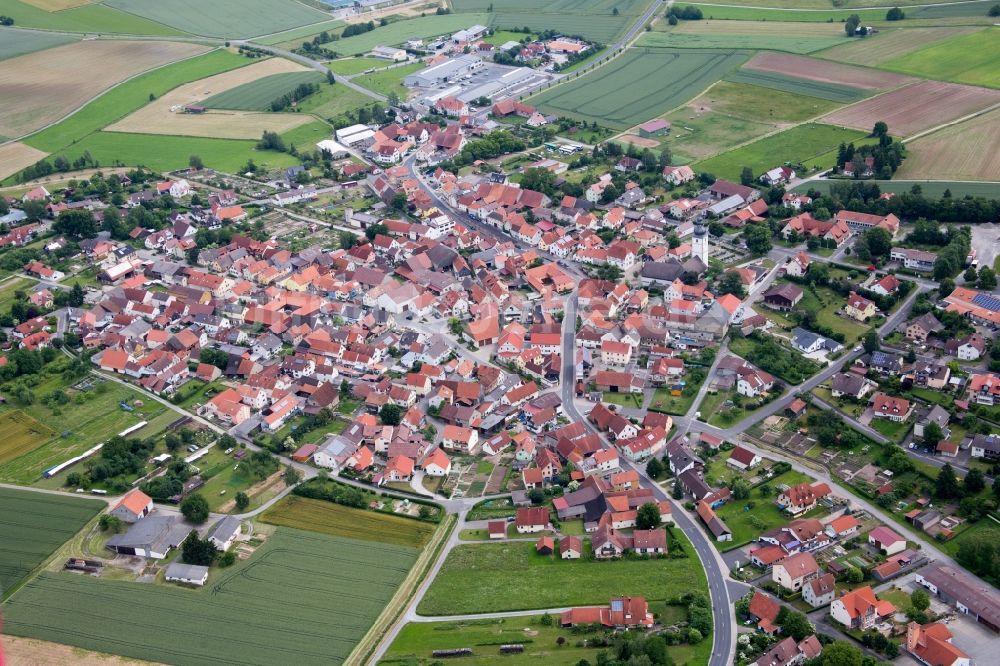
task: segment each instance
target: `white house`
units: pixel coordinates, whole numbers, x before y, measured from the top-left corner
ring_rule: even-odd
[[[165,571],[165,579],[169,582],[175,582],[198,586],[203,586],[207,580],[210,569],[206,566],[185,564],[178,561],[169,564]]]

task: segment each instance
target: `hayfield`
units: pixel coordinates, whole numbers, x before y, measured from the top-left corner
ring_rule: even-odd
[[[801,163],[808,167],[831,167],[835,161],[837,146],[843,142],[857,142],[864,138],[864,133],[827,125],[810,123],[800,125],[697,163],[692,167],[697,171],[706,171],[724,179],[738,179],[743,166],[750,167],[756,175],[785,162]]]
[[[61,545],[82,528],[84,524],[107,505],[103,501],[38,493],[29,491],[0,488],[0,533],[3,537],[0,541],[0,598],[8,593],[14,586],[39,565]]]
[[[535,30],[550,29],[572,35],[578,35],[606,44],[611,43],[633,24],[649,5],[651,0],[554,0],[550,2],[540,3],[535,0],[504,0],[498,3],[487,0],[452,0],[456,12],[483,12],[491,9],[495,12],[490,25],[501,28],[520,28],[526,26]],[[619,15],[613,14],[616,8]]]
[[[958,35],[903,56],[882,62],[880,67],[928,78],[1000,88],[1000,28],[989,28],[975,33]]]
[[[324,83],[325,77],[317,71],[302,71],[289,73],[273,74],[211,96],[202,103],[208,108],[253,111],[270,111],[272,101],[292,92],[298,85],[312,83]]]
[[[439,16],[435,15],[391,22],[385,26],[377,26],[374,30],[326,44],[326,47],[344,56],[368,53],[378,45],[393,46],[402,44],[411,38],[425,38],[450,34],[475,24],[488,25],[490,15],[481,13],[472,14],[460,13]],[[279,46],[286,48],[298,48],[307,36],[281,42]]]
[[[197,44],[150,41],[95,41],[91,40],[62,46],[8,60],[0,70],[0,88],[4,93],[0,98],[0,136],[19,137],[55,121],[83,104],[108,87],[144,71],[207,51],[206,47]]]
[[[38,51],[69,43],[78,40],[74,36],[15,29],[11,28],[0,28],[0,60]]]
[[[823,118],[824,122],[862,129],[870,130],[876,121],[885,121],[893,135],[906,137],[986,108],[1000,102],[1000,91],[937,81],[923,81],[869,99],[834,112]]]
[[[848,41],[840,24],[818,23],[781,23],[715,20],[683,21],[672,27],[665,21],[657,22],[654,32],[644,34],[639,41],[639,45],[684,48],[726,48],[765,49],[795,53],[809,53],[831,47]]]
[[[863,99],[869,95],[868,91],[847,86],[805,79],[772,72],[750,70],[743,68],[732,73],[725,77],[727,81],[747,84],[772,90],[798,94],[835,102],[844,103],[854,102]]]
[[[235,663],[268,666],[275,664],[341,664],[381,612],[407,574],[418,554],[417,549],[334,537],[280,527],[248,560],[218,573],[203,590],[188,590],[166,585],[148,585],[45,572],[28,584],[6,604],[4,632],[139,658],[175,664]]]
[[[433,524],[404,517],[351,508],[325,501],[291,495],[285,498],[265,512],[261,518],[264,522],[283,526],[309,530],[329,535],[405,546],[422,547],[427,544],[436,528]]]
[[[686,102],[737,67],[747,56],[741,52],[655,49],[634,48],[629,50],[608,64],[592,72],[533,97],[532,103],[550,112],[619,129],[623,129],[657,116]]]
[[[248,38],[330,20],[329,15],[293,0],[214,0],[207,2],[200,0],[159,0],[152,2],[145,0],[107,0],[107,4],[120,10],[152,20],[192,34],[223,38]]]
[[[743,68],[756,71],[772,72],[814,81],[869,90],[882,90],[899,86],[914,80],[909,77],[825,61],[803,56],[765,52],[756,54]]]
[[[47,154],[21,142],[12,142],[0,145],[0,180],[4,179],[35,163],[44,158]]]
[[[187,114],[180,112],[179,107],[192,104],[203,104],[213,96],[248,85],[275,74],[308,72],[305,67],[281,58],[269,58],[249,66],[225,72],[177,87],[135,112],[106,128],[110,132],[172,135],[227,139],[258,139],[264,130],[282,133],[311,120],[304,114],[280,114],[231,111],[222,112],[218,111],[201,114]]]
[[[841,45],[822,52],[820,57],[834,61],[865,66],[876,66],[883,62],[903,56],[948,38],[968,34],[979,29],[972,27],[935,27],[933,28],[915,28],[888,30],[862,40],[851,40]]]
[[[100,4],[88,4],[56,12],[51,12],[19,0],[0,0],[0,15],[12,16],[17,26],[29,28],[80,33],[145,35],[152,36],[176,36],[184,33],[162,24]]]
[[[8,462],[36,448],[44,443],[56,433],[52,428],[39,422],[30,416],[18,410],[0,414],[0,430],[3,434],[4,439],[0,444],[0,464]]]
[[[986,181],[1000,181],[1000,108],[990,112],[919,138],[907,144],[907,158],[895,175],[899,178],[926,179],[924,178]],[[991,194],[996,195],[999,190],[995,188]]]

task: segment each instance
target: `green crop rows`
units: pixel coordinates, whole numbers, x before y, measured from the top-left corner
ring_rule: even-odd
[[[569,35],[576,35],[607,44],[612,42],[633,24],[649,5],[649,0],[555,0],[541,4],[535,0],[504,0],[500,3],[489,0],[454,0],[453,4],[457,12],[483,12],[492,9],[494,13],[491,22],[492,26],[502,28],[520,28],[527,27],[537,30],[550,29]]]
[[[207,108],[253,111],[270,111],[272,102],[286,94],[291,93],[298,85],[310,83],[321,83],[326,79],[317,71],[299,72],[274,74],[230,89],[210,97],[203,103]]]
[[[154,3],[147,0],[108,0],[107,4],[120,10],[158,22],[188,33],[223,38],[248,38],[330,20],[329,15],[292,0],[210,0],[158,0]]]
[[[870,95],[867,91],[842,85],[808,80],[772,72],[741,69],[730,74],[725,77],[727,81],[754,85],[762,87],[844,103],[856,102]]]

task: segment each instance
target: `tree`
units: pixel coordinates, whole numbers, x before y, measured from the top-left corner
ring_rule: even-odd
[[[851,566],[847,574],[847,580],[851,583],[859,583],[864,581],[865,575],[861,569]]]
[[[919,611],[925,611],[929,608],[930,600],[928,593],[923,588],[919,587],[911,594],[910,602],[913,608]]]
[[[68,303],[71,306],[76,307],[80,307],[84,304],[85,295],[83,289],[78,282],[75,282],[70,292]]]
[[[339,392],[342,397],[349,396],[351,392],[351,384],[345,377],[340,384]]]
[[[655,479],[663,473],[663,463],[659,459],[654,456],[647,462],[646,469],[647,474]]]
[[[747,499],[750,494],[750,487],[748,482],[741,477],[739,477],[730,482],[730,490],[734,499],[740,500]]]
[[[870,328],[865,334],[863,341],[863,344],[865,352],[870,353],[879,350],[880,346],[879,337],[875,328]]]
[[[935,485],[935,494],[938,498],[947,499],[958,498],[961,494],[961,490],[953,468],[950,463],[946,463],[941,469],[937,477]]]
[[[1000,16],[1000,3],[991,7],[988,12],[988,16],[992,17],[996,17]]]
[[[995,272],[988,266],[984,266],[979,270],[978,277],[978,287],[981,289],[990,291],[996,288],[997,284],[997,280]]]
[[[742,185],[748,186],[752,185],[754,179],[754,175],[751,168],[747,166],[743,166],[741,170],[740,180]]]
[[[776,619],[776,623],[781,627],[783,635],[787,635],[793,637],[796,641],[800,641],[814,633],[815,629],[805,614],[800,612],[791,610],[786,607],[782,607]]]
[[[881,138],[888,135],[888,126],[886,122],[882,121],[878,121],[874,124],[872,132],[872,136],[877,138]]]
[[[197,155],[191,155],[189,158],[189,166],[194,169],[199,171],[204,169],[204,165],[203,161],[201,157]]]
[[[863,233],[859,244],[863,246],[868,252],[871,257],[888,256],[892,248],[892,237],[888,231],[880,227],[876,227],[868,230]]]
[[[853,14],[846,19],[844,26],[845,32],[847,36],[852,37],[856,35],[861,22],[859,15]]]
[[[683,499],[684,495],[684,489],[679,480],[675,480],[673,484],[672,493],[672,498],[676,500]]]
[[[181,503],[180,508],[181,512],[185,519],[191,522],[200,524],[205,522],[209,516],[209,507],[206,499],[201,494],[195,494],[187,496]]]
[[[821,666],[862,666],[863,660],[863,656],[859,648],[846,641],[835,641],[824,648],[821,657]]]
[[[285,468],[283,475],[283,479],[286,485],[290,487],[296,485],[301,481],[302,475],[299,471],[290,465]]]
[[[886,15],[886,21],[899,21],[905,19],[905,14],[902,9],[898,7],[894,7],[889,10]]]
[[[923,445],[929,448],[936,449],[937,444],[945,437],[942,429],[937,422],[932,421],[924,426]]]
[[[382,223],[378,223],[370,226],[365,229],[365,235],[368,240],[374,240],[375,237],[379,235],[388,235],[388,226]]]
[[[196,530],[192,530],[182,544],[182,558],[185,563],[195,565],[208,566],[212,564],[218,556],[219,552],[209,539],[200,539]]]
[[[380,418],[384,424],[393,426],[398,425],[401,421],[402,415],[402,411],[400,407],[392,403],[386,403],[380,410],[379,414]]]
[[[715,291],[717,295],[732,294],[740,298],[744,297],[745,293],[740,274],[734,271],[727,271],[720,276],[716,282]]]
[[[110,531],[113,533],[119,533],[123,527],[123,521],[116,516],[109,514],[103,514],[99,521],[99,526],[102,531]]]
[[[648,502],[641,505],[637,511],[636,526],[639,529],[649,530],[660,526],[661,522],[661,515],[658,505],[652,502]]]
[[[78,239],[93,238],[97,232],[97,225],[92,212],[85,209],[73,209],[60,212],[52,226],[54,231],[68,235]]]
[[[764,225],[757,225],[755,224],[748,227],[744,233],[744,237],[746,242],[747,247],[752,253],[762,255],[770,251],[772,247],[771,239],[771,235],[768,227]]]
[[[539,505],[543,503],[545,499],[545,495],[543,491],[539,488],[534,488],[529,491],[528,496],[532,504]]]
[[[168,432],[165,436],[164,440],[167,450],[171,452],[175,452],[181,448],[182,441],[176,433],[172,432]]]
[[[245,510],[249,506],[250,502],[250,497],[246,492],[242,491],[238,491],[236,494],[234,499],[236,508],[241,511]]]
[[[976,468],[972,468],[967,474],[963,481],[963,487],[965,495],[974,495],[985,489],[985,480],[982,472]]]

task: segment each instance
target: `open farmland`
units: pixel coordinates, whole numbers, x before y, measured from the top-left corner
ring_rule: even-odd
[[[248,85],[275,74],[308,72],[305,67],[281,58],[270,58],[249,66],[225,72],[180,86],[119,121],[107,127],[106,131],[147,134],[156,134],[228,139],[258,139],[264,130],[282,133],[309,121],[309,117],[303,114],[282,114],[229,111],[216,111],[200,114],[188,114],[181,112],[180,107],[192,104],[203,104],[213,96]]]
[[[937,81],[923,81],[869,99],[831,113],[822,121],[870,131],[876,121],[885,121],[893,135],[905,138],[914,134],[1000,103],[1000,91]]]
[[[531,102],[549,112],[614,128],[623,129],[657,116],[688,101],[738,66],[747,56],[741,51],[707,51],[633,48],[599,69],[533,97]]]
[[[343,85],[334,85],[332,86],[322,86],[319,92],[306,98],[298,107],[303,113],[310,113],[325,119],[333,120],[340,116],[376,102],[372,97]]]
[[[49,12],[60,11],[89,4],[98,0],[25,0],[27,3]]]
[[[886,9],[871,9],[831,8],[830,3],[824,2],[815,8],[807,8],[811,0],[786,2],[786,6],[793,4],[794,8],[760,8],[771,3],[747,3],[753,6],[735,6],[731,0],[720,0],[721,4],[709,4],[695,3],[703,12],[706,19],[726,19],[746,21],[789,22],[831,22],[839,24],[850,14],[857,14],[866,25],[873,25],[878,28],[899,26],[885,20]],[[902,6],[906,14],[906,26],[911,27],[915,21],[922,20],[927,23],[932,19],[939,24],[948,21],[957,21],[969,24],[987,24],[991,21],[987,16],[988,9],[995,4],[995,0],[978,0],[974,2],[957,2],[946,4],[914,5],[907,3],[889,2],[888,6]],[[863,2],[864,7],[873,7],[885,3],[875,2]]]
[[[103,501],[45,494],[28,491],[0,488],[0,533],[3,537],[0,541],[0,597],[5,596],[26,576],[43,562],[62,544],[77,532],[107,504]]]
[[[831,84],[876,91],[896,87],[914,80],[909,77],[867,69],[796,55],[765,52],[757,54],[746,63],[744,69],[756,71],[771,72]]]
[[[264,513],[260,519],[271,524],[310,530],[329,535],[405,546],[422,547],[427,544],[436,528],[433,524],[399,516],[352,508],[321,500],[311,499],[292,495],[285,498]]]
[[[152,2],[145,0],[107,0],[107,4],[114,8],[158,22],[187,33],[223,38],[248,38],[329,20],[329,15],[293,0],[214,0],[207,2],[200,0],[159,0]]]
[[[110,34],[124,34],[154,36],[175,36],[183,33],[165,25],[100,4],[91,3],[60,11],[49,11],[20,0],[0,0],[0,15],[12,16],[16,26],[28,28],[79,33]]]
[[[921,137],[907,144],[907,157],[896,174],[898,178],[923,179],[941,179],[999,181],[1000,175],[1000,108],[990,112]]]
[[[18,57],[4,62],[0,70],[0,90],[5,91],[0,100],[0,136],[20,137],[57,120],[83,104],[108,87],[144,71],[207,51],[206,47],[197,44],[150,41],[108,41],[90,40],[62,46]]]
[[[422,62],[407,65],[356,76],[352,82],[380,94],[388,96],[392,93],[396,93],[400,99],[405,100],[411,92],[402,84],[405,77],[426,67]]]
[[[340,538],[280,527],[249,559],[221,572],[203,589],[195,591],[166,586],[101,580],[58,573],[43,573],[10,599],[5,610],[5,631],[10,634],[60,642],[88,649],[174,664],[234,663],[268,665],[275,664],[341,664],[386,605],[407,574],[419,551],[413,548]]]
[[[272,102],[294,91],[299,85],[325,82],[325,78],[321,73],[314,71],[302,71],[286,73],[273,74],[211,96],[202,103],[205,107],[216,109],[226,109],[252,111],[270,111]]]
[[[693,167],[697,171],[709,172],[720,178],[739,180],[742,167],[750,167],[756,175],[787,161],[804,164],[807,168],[816,167],[829,168],[835,161],[837,148],[840,143],[857,142],[864,138],[864,133],[832,126],[812,123],[798,126],[697,163]]]
[[[259,37],[254,40],[255,42],[268,45],[274,45],[287,42],[294,42],[297,40],[296,46],[318,34],[325,31],[332,32],[345,25],[344,21],[338,20],[329,20],[323,22],[312,24]]]
[[[876,184],[882,192],[892,192],[898,194],[910,192],[914,185],[920,185],[924,196],[935,198],[941,197],[949,189],[953,197],[963,197],[967,196],[993,198],[1000,187],[1000,182],[980,182],[958,181],[928,180],[910,180],[896,179],[891,181],[881,180],[874,180],[866,181]],[[806,193],[811,187],[823,193],[829,193],[831,185],[836,184],[838,180],[826,180],[820,179],[796,186],[793,191]]]
[[[748,84],[774,90],[798,94],[835,102],[846,103],[857,101],[869,96],[870,92],[857,88],[794,77],[778,73],[744,69],[740,69],[728,75],[725,80],[732,82]]]
[[[638,43],[642,46],[685,48],[765,49],[795,53],[809,53],[831,47],[849,41],[839,23],[781,23],[717,20],[683,21],[676,26],[671,26],[665,21],[658,22],[655,27],[656,31],[644,34]]]
[[[0,28],[0,60],[43,50],[76,41],[77,37],[53,33],[47,33],[9,28]]]
[[[883,62],[917,51],[942,40],[976,31],[975,27],[936,27],[932,28],[915,28],[887,30],[861,40],[850,40],[843,44],[822,52],[819,56],[834,61],[865,66],[876,66]]]
[[[753,5],[757,7],[797,10],[818,10],[831,11],[831,0],[754,0]],[[921,4],[930,4],[936,0],[911,0],[907,2],[901,2],[897,0],[866,0],[862,3],[857,3],[867,7],[888,7],[899,6],[904,7],[907,11],[918,8]],[[946,5],[950,2],[959,2],[963,0],[937,0]],[[730,0],[720,0],[720,4],[734,5]],[[839,11],[843,12],[853,11],[848,7]],[[705,7],[705,3],[698,3]],[[987,9],[983,9],[984,14]]]
[[[1000,28],[989,28],[975,33],[958,35],[908,54],[882,62],[880,67],[928,78],[1000,88]]]
[[[460,545],[452,550],[418,607],[418,613],[425,615],[447,615],[507,611],[607,603],[611,597],[622,595],[646,596],[651,602],[662,601],[706,585],[704,573],[696,557],[665,560],[627,560],[612,562],[597,562],[590,559],[589,553],[581,560],[562,560],[555,556],[536,555],[534,544],[529,542]],[[680,532],[675,530],[673,539],[684,544],[686,552],[692,552],[690,545]]]
[[[536,30],[550,29],[572,35],[579,35],[591,40],[607,44],[612,42],[634,23],[650,4],[650,0],[554,0],[550,2],[540,3],[535,0],[504,0],[498,3],[487,0],[453,0],[452,4],[457,13],[495,11],[491,25],[502,28],[520,28],[526,26]]]
[[[0,145],[0,181],[37,162],[46,157],[46,153],[20,142],[13,142]]]
[[[384,60],[374,58],[356,57],[354,58],[344,58],[327,63],[328,68],[336,74],[345,75],[351,75],[358,74],[369,69],[386,67],[388,63]]]
[[[393,46],[402,44],[412,38],[426,38],[449,34],[476,24],[486,25],[489,21],[490,14],[463,14],[454,13],[440,16],[435,15],[391,22],[385,26],[377,26],[374,30],[326,44],[326,47],[344,56],[349,56],[368,53],[376,46]],[[306,38],[296,38],[278,44],[284,48],[298,48]]]
[[[0,414],[0,430],[3,434],[4,439],[0,444],[0,464],[6,463],[34,449],[48,441],[56,433],[52,428],[38,421],[21,411],[17,410]]]

